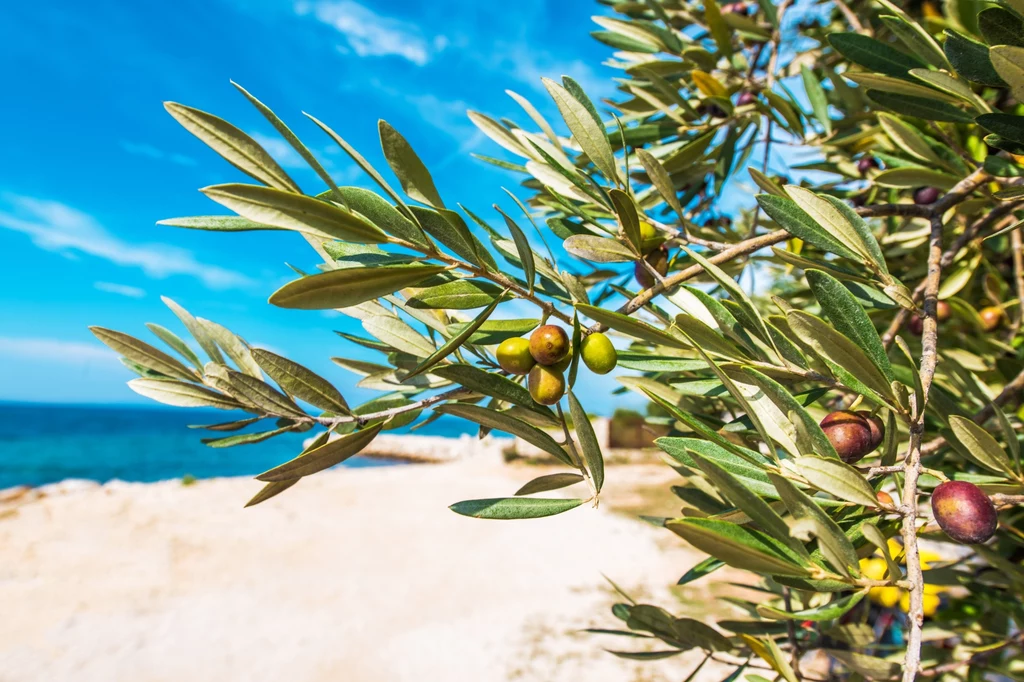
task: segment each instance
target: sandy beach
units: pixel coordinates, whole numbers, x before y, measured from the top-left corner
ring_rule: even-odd
[[[0,678],[1,682],[131,680],[135,682],[229,680],[359,681],[570,680],[638,682],[684,678],[697,660],[690,656],[640,663],[616,658],[603,650],[652,648],[648,641],[579,633],[585,627],[619,627],[608,609],[617,599],[602,573],[642,598],[666,605],[680,604],[667,588],[699,558],[669,533],[618,512],[636,503],[637,491],[657,483],[664,489],[676,475],[665,465],[610,467],[605,502],[599,510],[584,508],[553,518],[513,522],[483,521],[457,516],[446,507],[461,499],[508,495],[544,468],[506,465],[493,455],[453,463],[336,470],[312,477],[261,507],[241,508],[261,485],[250,479],[210,479],[185,487],[181,483],[84,485],[0,504]]]

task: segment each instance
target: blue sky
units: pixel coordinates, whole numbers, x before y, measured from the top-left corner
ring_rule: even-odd
[[[6,255],[0,277],[0,399],[57,402],[133,402],[140,399],[123,385],[132,376],[85,329],[94,323],[146,337],[146,320],[181,330],[158,296],[169,295],[198,315],[223,323],[253,343],[282,351],[331,377],[356,401],[371,395],[349,388],[355,379],[327,360],[352,349],[331,331],[355,326],[348,318],[273,309],[265,298],[291,276],[284,261],[311,268],[316,258],[302,239],[290,234],[220,235],[158,227],[154,222],[165,217],[223,212],[196,191],[204,185],[246,179],[178,126],[162,109],[164,99],[182,102],[221,115],[261,140],[307,191],[320,191],[320,184],[229,83],[233,78],[275,109],[323,159],[341,184],[367,184],[351,164],[300,112],[309,111],[338,130],[379,168],[386,169],[376,136],[376,120],[384,117],[411,140],[432,171],[442,193],[483,212],[517,181],[512,175],[472,159],[468,153],[501,154],[465,117],[467,107],[526,120],[504,89],[525,94],[551,118],[558,118],[540,83],[540,76],[572,75],[596,95],[609,94],[611,70],[600,65],[610,52],[590,38],[590,15],[602,8],[592,1],[489,3],[461,0],[402,2],[189,0],[175,3],[75,2],[59,0],[44,7],[21,2],[6,8],[0,31],[0,63],[5,64],[7,98],[0,112],[5,141],[0,176],[0,251]]]
[[[431,3],[328,0],[186,0],[176,3],[75,2],[60,0],[41,9],[25,2],[10,6],[0,27],[0,63],[6,65],[8,99],[0,110],[5,143],[0,171],[0,250],[6,257],[0,275],[0,400],[106,403],[143,402],[123,384],[133,376],[86,329],[93,323],[148,338],[144,323],[151,320],[185,333],[158,298],[169,295],[195,314],[222,323],[254,344],[283,353],[334,380],[353,403],[374,395],[352,387],[357,379],[328,361],[333,354],[374,359],[373,354],[342,341],[331,330],[358,331],[359,323],[337,314],[277,310],[266,304],[267,295],[294,276],[284,262],[312,270],[316,255],[298,235],[278,233],[223,235],[155,226],[161,218],[224,212],[196,190],[210,184],[249,180],[177,125],[161,107],[164,100],[178,101],[223,116],[259,140],[309,193],[323,190],[319,180],[229,83],[233,79],[273,108],[299,134],[341,184],[373,185],[301,112],[307,111],[329,124],[381,169],[387,168],[379,149],[376,120],[384,117],[410,140],[433,174],[442,195],[488,217],[495,201],[516,212],[500,187],[516,187],[517,176],[470,158],[470,152],[503,157],[502,151],[475,129],[464,113],[470,108],[528,123],[524,112],[503,92],[510,88],[529,98],[552,122],[560,119],[539,78],[571,74],[595,100],[613,94],[611,78],[619,73],[601,64],[612,52],[591,38],[591,15],[607,9],[590,0],[483,3],[472,0],[437,0]],[[585,374],[587,394],[608,396],[615,380]],[[724,198],[726,206],[750,202],[750,185]],[[612,400],[587,406],[594,412],[611,412]]]

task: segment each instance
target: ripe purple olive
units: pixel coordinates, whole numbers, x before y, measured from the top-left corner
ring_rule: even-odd
[[[885,425],[879,416],[873,415],[870,411],[862,410],[855,413],[864,418],[868,424],[871,436],[871,446],[869,452],[874,450],[882,444],[885,436]]]
[[[864,417],[854,412],[844,410],[830,413],[819,424],[828,439],[842,460],[847,463],[856,463],[872,450],[872,434],[870,425]]]
[[[863,175],[868,173],[872,169],[878,167],[878,163],[873,157],[865,156],[858,160],[857,165],[858,171]]]
[[[937,322],[946,322],[952,315],[951,305],[945,301],[938,301],[936,305],[936,318]],[[921,336],[923,332],[923,318],[917,314],[913,314],[908,321],[908,328],[911,333],[917,336]]]
[[[914,203],[918,205],[926,205],[934,203],[939,198],[940,192],[936,187],[922,187],[915,190],[913,197]]]
[[[910,332],[916,336],[921,336],[923,333],[923,318],[917,314],[913,314],[908,321],[907,325]]]
[[[931,498],[933,517],[946,535],[955,541],[964,544],[977,544],[984,543],[994,535],[998,524],[997,512],[993,503],[977,485],[964,481],[947,481],[934,488]]]
[[[565,357],[570,347],[570,342],[567,334],[562,328],[556,325],[544,325],[539,327],[532,333],[529,341],[531,355],[539,364],[545,366],[554,365]]]
[[[737,99],[736,104],[737,106],[741,106],[753,104],[757,99],[756,95],[749,91],[742,91]]]
[[[668,270],[668,257],[667,252],[663,249],[658,249],[648,254],[645,258],[646,262],[654,268],[660,275],[665,276]],[[634,268],[634,277],[642,289],[646,289],[654,286],[655,280],[653,276],[640,262],[636,262]]]

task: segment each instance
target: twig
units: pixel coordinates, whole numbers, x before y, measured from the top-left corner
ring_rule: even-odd
[[[1020,230],[1014,230],[1010,235],[1012,254],[1013,268],[1018,305],[1017,313],[1014,317],[1006,336],[1007,341],[1012,340],[1020,329],[1024,316],[1024,255],[1022,251],[1023,245]]]
[[[910,626],[904,663],[903,682],[913,682],[920,667],[922,637],[924,582],[917,541],[917,516],[918,482],[921,471],[921,457],[920,444],[924,429],[924,413],[934,376],[937,359],[937,295],[941,278],[942,236],[942,215],[937,213],[931,217],[931,231],[929,243],[928,268],[925,282],[922,351],[920,366],[922,404],[915,406],[915,418],[910,430],[910,445],[905,461],[904,482],[901,512],[903,519],[901,528],[907,569],[907,578],[910,582],[908,620]]]
[[[699,265],[693,265],[666,278],[640,293],[617,310],[621,314],[629,315],[641,308],[662,292],[703,273],[703,267]],[[715,265],[744,255],[748,255],[768,246],[781,242],[789,238],[789,233],[783,229],[742,241],[728,249],[707,259]],[[588,332],[599,332],[607,330],[606,325],[596,323],[589,328]]]

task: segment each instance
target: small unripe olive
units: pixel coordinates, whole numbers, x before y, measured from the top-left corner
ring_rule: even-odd
[[[535,330],[531,335],[529,342],[530,353],[537,362],[542,365],[553,365],[565,357],[569,348],[570,342],[566,333],[561,327],[554,325],[543,325]]]
[[[882,444],[885,436],[885,427],[883,422],[880,417],[876,415],[872,415],[870,411],[858,411],[857,414],[865,419],[869,428],[871,436],[871,446],[869,452],[872,451]]]
[[[535,401],[544,405],[554,405],[561,399],[565,391],[565,381],[563,373],[552,368],[539,364],[531,368],[528,378],[528,385],[530,394]]]
[[[987,332],[993,331],[999,327],[1002,321],[1003,316],[1003,312],[1001,308],[997,306],[988,306],[979,311],[979,315],[982,321],[984,330]]]
[[[947,481],[936,487],[932,492],[931,503],[934,518],[946,535],[957,542],[965,544],[977,544],[985,542],[993,536],[998,524],[997,512],[993,503],[977,485],[964,481]]]
[[[506,371],[515,374],[527,374],[536,363],[530,351],[530,341],[524,338],[517,337],[504,340],[499,344],[496,355],[499,366]]]
[[[890,507],[894,506],[894,501],[892,497],[888,493],[883,491],[876,492],[876,498],[881,505],[885,506]]]
[[[936,310],[936,318],[938,322],[944,322],[951,318],[952,312],[950,304],[946,301],[941,300],[937,301]]]
[[[828,439],[844,462],[855,463],[864,457],[872,448],[871,444],[872,438],[870,426],[866,419],[857,413],[849,411],[837,411],[827,415],[819,424]]]
[[[936,187],[922,187],[915,190],[913,197],[914,203],[920,205],[926,205],[934,203],[939,198],[940,192]]]
[[[641,249],[643,253],[650,253],[660,245],[663,241],[663,234],[650,223],[646,221],[640,221],[640,227]]]
[[[616,367],[617,361],[617,352],[607,336],[601,333],[594,333],[585,337],[581,344],[581,356],[588,369],[597,374],[606,374]]]
[[[645,260],[662,276],[666,275],[668,270],[668,257],[665,249],[657,249],[646,256]],[[644,290],[655,285],[655,279],[641,263],[637,262],[634,267],[634,275],[637,282]]]

